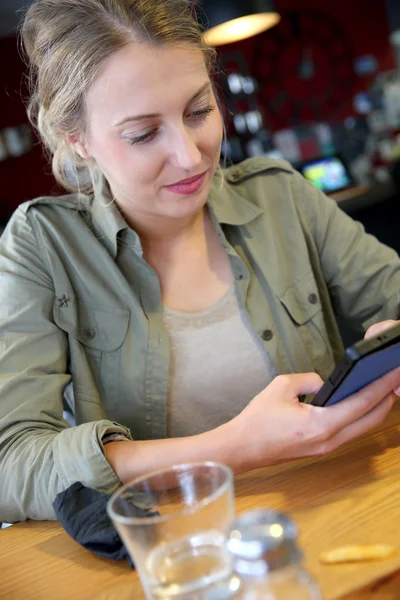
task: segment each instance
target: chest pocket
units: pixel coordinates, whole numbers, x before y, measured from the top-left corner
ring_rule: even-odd
[[[288,288],[279,298],[289,318],[289,322],[290,326],[294,327],[302,345],[314,369],[324,378],[328,376],[332,367],[333,361],[333,354],[330,346],[318,290],[314,277],[312,272],[308,272],[293,285]]]
[[[53,305],[53,316],[56,323],[61,329],[68,333],[70,338],[69,359],[69,368],[72,375],[76,407],[82,402],[102,403],[106,411],[111,410],[118,401],[122,383],[121,354],[122,346],[127,334],[130,316],[130,312],[126,310],[83,302],[71,295],[65,303],[58,299]]]
[[[69,298],[66,305],[59,300],[56,301],[53,308],[53,314],[56,324],[63,330],[74,337],[87,348],[94,350],[105,352],[111,352],[117,350],[123,343],[126,336],[129,323],[130,311],[117,308],[107,307],[100,305],[85,303],[74,298]]]

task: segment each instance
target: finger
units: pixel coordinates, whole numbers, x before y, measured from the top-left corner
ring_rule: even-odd
[[[383,422],[390,411],[396,399],[395,394],[390,394],[370,411],[361,417],[356,421],[350,424],[335,434],[326,444],[326,453],[334,450],[340,446],[366,433]]]
[[[300,374],[279,375],[273,381],[268,388],[273,390],[277,394],[294,399],[301,395],[317,393],[324,383],[321,377],[315,373],[304,373]],[[400,383],[400,376],[399,378],[399,385]]]
[[[319,418],[327,422],[327,431],[331,435],[339,431],[351,423],[355,422],[370,411],[397,388],[400,384],[400,367],[383,376],[344,400],[326,408],[313,407],[318,411]]]
[[[380,334],[382,332],[388,329],[398,323],[398,321],[392,320],[388,320],[377,323],[371,326],[367,331],[365,335],[365,339],[370,339],[370,338]]]

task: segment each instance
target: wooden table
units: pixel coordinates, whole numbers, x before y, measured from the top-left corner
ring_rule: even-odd
[[[239,476],[236,481],[237,512],[259,507],[274,507],[287,512],[297,521],[300,531],[300,543],[305,552],[307,566],[314,573],[322,588],[325,600],[398,600],[400,596],[400,401],[382,427],[328,457],[297,462],[263,469]],[[75,543],[56,522],[25,522],[0,531],[0,598],[8,600],[144,600],[136,574],[124,564],[117,564],[95,557]],[[347,543],[389,543],[399,548],[399,554],[382,562],[354,565],[323,566],[319,562],[319,556],[322,551]]]

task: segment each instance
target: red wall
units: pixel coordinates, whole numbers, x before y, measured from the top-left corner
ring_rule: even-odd
[[[328,50],[333,44],[324,46],[323,42],[316,40],[314,46],[316,61],[319,67],[313,83],[305,83],[296,76],[296,66],[300,63],[301,43],[296,56],[296,46],[289,40],[290,49],[279,41],[278,33],[284,31],[286,14],[293,12],[315,11],[327,17],[327,24],[337,28],[339,41],[348,51],[343,55],[351,57],[344,64],[350,67],[351,58],[369,55],[375,56],[378,61],[380,71],[392,70],[395,66],[393,50],[388,41],[389,31],[383,0],[335,0],[335,2],[321,2],[321,0],[276,0],[277,11],[282,15],[282,22],[274,28],[256,37],[222,47],[218,50],[223,57],[237,50],[244,55],[251,74],[257,77],[262,84],[257,98],[266,118],[267,127],[274,130],[283,128],[294,124],[289,117],[294,114],[294,102],[287,101],[280,103],[282,109],[273,110],[270,106],[281,90],[285,90],[291,98],[309,98],[313,96],[313,84],[317,94],[333,81],[330,77],[332,62],[328,62]],[[338,86],[330,101],[320,107],[321,116],[319,120],[342,120],[349,116],[354,115],[353,100],[355,93],[367,90],[377,74],[368,77],[359,77],[350,71],[350,80],[342,88]],[[312,110],[305,108],[304,103],[299,113],[301,122],[316,120]],[[313,34],[307,38],[306,46],[313,46]],[[246,111],[246,106],[239,103],[235,108]],[[234,63],[228,62],[226,66],[235,72]],[[260,64],[267,75],[259,75]],[[318,78],[322,86],[318,87]]]
[[[18,204],[37,196],[59,190],[51,174],[50,169],[44,157],[41,146],[37,143],[32,151],[18,158],[9,158],[0,162],[0,221],[6,219]],[[17,43],[14,37],[0,39],[0,55],[2,59],[0,63],[0,130],[6,128],[28,123],[25,107],[22,98],[26,98],[27,94],[23,76],[25,68],[17,47]]]
[[[297,10],[311,8],[322,12],[329,16],[337,22],[352,44],[356,55],[373,54],[379,59],[381,70],[387,70],[393,68],[394,64],[393,52],[388,42],[389,33],[384,0],[337,0],[333,2],[317,0],[276,0],[278,11]]]
[[[388,26],[382,0],[335,0],[335,2],[321,2],[321,0],[276,0],[278,11],[283,14],[287,11],[306,9],[314,9],[324,13],[336,21],[349,41],[355,56],[374,54],[379,60],[380,70],[393,69],[394,61],[392,50],[388,42]],[[39,144],[30,153],[18,158],[10,158],[0,163],[0,220],[8,216],[19,203],[39,195],[60,191],[50,173],[50,168],[43,156]],[[24,106],[21,100],[21,95],[26,96],[21,80],[23,79],[24,66],[18,52],[15,38],[0,39],[0,114],[0,130],[6,127],[28,123]],[[255,38],[225,47],[222,51],[241,50],[249,59],[251,72],[251,62],[254,51]],[[355,83],[355,91],[367,89],[370,80],[358,78]],[[344,117],[352,113],[352,92],[342,111]],[[277,122],[270,125],[277,127],[286,125]]]

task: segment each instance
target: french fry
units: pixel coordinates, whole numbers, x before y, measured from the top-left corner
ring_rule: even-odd
[[[348,562],[353,562],[377,560],[382,560],[395,554],[396,550],[393,546],[385,544],[374,544],[370,545],[350,545],[344,546],[322,553],[319,560],[324,564],[334,564]]]

